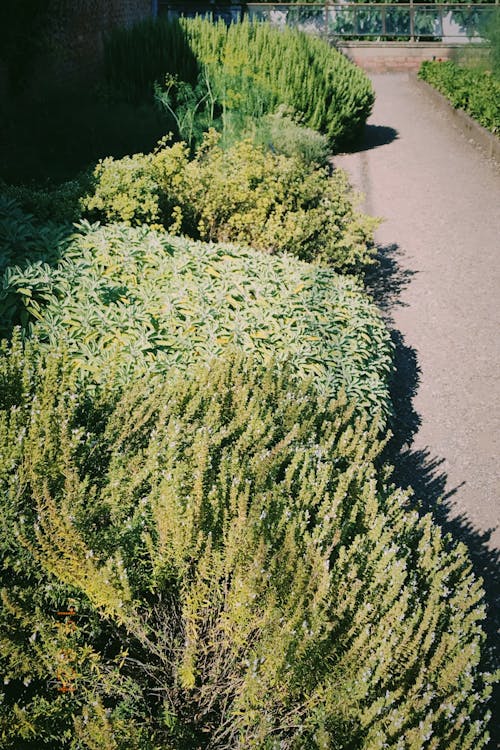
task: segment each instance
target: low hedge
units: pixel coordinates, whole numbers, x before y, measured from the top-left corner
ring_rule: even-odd
[[[451,61],[442,62],[424,61],[419,72],[419,77],[433,86],[448,98],[454,107],[464,110],[486,128],[500,137],[500,81],[490,73],[482,70],[463,68]]]
[[[382,447],[377,441],[377,424],[355,416],[344,400],[320,399],[311,383],[298,385],[288,368],[225,356],[210,368],[195,367],[182,374],[158,379],[149,375],[127,387],[121,399],[105,392],[90,398],[79,390],[63,351],[42,359],[15,340],[12,350],[4,348],[0,360],[0,578],[3,606],[0,612],[0,662],[5,685],[0,710],[1,747],[137,750],[255,749],[321,750],[346,747],[356,750],[479,750],[486,744],[488,677],[479,670],[484,611],[480,583],[474,578],[464,545],[451,543],[429,517],[409,508],[407,493],[388,487],[375,463]]]

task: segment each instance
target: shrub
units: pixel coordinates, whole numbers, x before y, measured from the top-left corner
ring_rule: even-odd
[[[308,164],[315,164],[319,166],[325,166],[330,153],[327,137],[315,130],[306,127],[296,121],[293,110],[283,106],[275,113],[247,123],[248,135],[258,144],[266,147],[277,153],[294,158],[300,158]]]
[[[7,687],[0,708],[0,731],[5,748],[36,737],[37,747],[148,749],[240,748],[318,750],[325,748],[479,750],[487,742],[485,700],[490,689],[478,667],[484,611],[480,583],[474,578],[464,545],[452,545],[430,518],[410,509],[407,493],[387,486],[374,463],[380,451],[376,425],[355,417],[344,400],[320,399],[310,383],[298,386],[290,372],[271,363],[264,369],[231,356],[212,366],[157,380],[149,376],[129,387],[119,402],[103,393],[94,402],[78,393],[62,354],[45,358],[40,366],[16,344],[0,361],[0,442],[5,456],[0,468],[1,578],[4,606],[0,615],[1,659]],[[56,610],[76,606],[76,626],[56,627]],[[70,693],[59,692],[63,679]]]
[[[126,221],[135,224],[161,221],[170,231],[206,241],[239,242],[270,252],[287,251],[307,261],[323,261],[344,272],[361,272],[373,260],[372,232],[376,222],[357,211],[354,205],[356,199],[349,187],[345,174],[338,169],[331,177],[324,168],[308,164],[301,158],[284,156],[245,140],[225,150],[218,145],[216,133],[210,131],[193,161],[189,161],[187,148],[183,144],[161,145],[153,155],[137,155],[118,161],[108,158],[99,163],[94,173],[96,182],[94,192],[84,200],[85,208],[101,219]]]
[[[424,61],[420,69],[419,77],[428,82],[447,97],[455,108],[460,108],[467,112],[482,125],[494,133],[500,133],[500,81],[494,78],[489,72],[478,70],[461,68],[451,61],[443,62]]]
[[[362,137],[364,125],[373,105],[374,95],[371,84],[366,74],[322,40],[294,29],[273,29],[270,25],[246,20],[228,27],[222,22],[215,25],[199,17],[182,21],[195,55],[210,71],[214,88],[224,108],[243,110],[250,108],[249,114],[260,115],[273,110],[280,104],[287,104],[304,115],[304,124],[327,135],[332,149],[336,151],[352,146]]]
[[[200,83],[207,80],[211,98],[222,108],[221,128],[225,128],[228,116],[235,113],[255,118],[274,111],[279,104],[286,104],[303,114],[304,124],[327,135],[331,148],[337,150],[351,146],[362,136],[364,124],[373,106],[374,94],[368,77],[358,68],[323,41],[292,29],[280,31],[268,25],[245,21],[227,26],[222,22],[216,23],[198,17],[173,23],[163,19],[126,30],[114,32],[106,53],[109,68],[113,71],[111,78],[121,88],[129,86],[130,96],[151,91],[154,81],[161,82],[167,73],[176,74],[194,86],[192,61],[186,50],[186,45],[197,62]]]
[[[51,264],[56,262],[67,245],[68,237],[73,232],[68,232],[68,228],[51,222],[39,223],[35,221],[32,215],[23,211],[16,200],[8,195],[0,195],[0,274],[10,265],[19,264],[24,267],[27,263],[40,262]]]
[[[389,407],[386,378],[391,369],[391,347],[388,334],[375,308],[352,280],[287,256],[266,258],[252,250],[229,245],[208,245],[175,238],[143,228],[131,229],[119,224],[101,228],[83,223],[56,267],[40,262],[22,267],[9,266],[4,273],[2,321],[7,330],[28,315],[37,320],[28,327],[39,339],[52,345],[65,340],[76,368],[102,382],[113,376],[126,383],[132,374],[166,372],[176,366],[186,371],[197,361],[220,355],[228,346],[235,346],[266,362],[272,355],[281,360],[290,358],[300,376],[316,375],[320,389],[333,395],[343,388],[364,407],[387,414]]]

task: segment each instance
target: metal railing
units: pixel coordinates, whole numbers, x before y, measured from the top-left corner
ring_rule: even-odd
[[[230,23],[247,14],[252,18],[266,20],[277,27],[292,26],[321,35],[331,41],[338,39],[429,40],[448,42],[464,42],[481,40],[482,32],[493,12],[499,8],[498,0],[493,3],[463,4],[439,3],[388,3],[382,2],[360,3],[338,0],[334,2],[253,3],[235,2],[222,2],[218,0],[158,0],[160,14],[175,16],[213,15]]]
[[[268,21],[276,27],[291,26],[320,35],[332,41],[338,38],[349,39],[394,40],[460,42],[481,41],[483,30],[498,6],[494,4],[402,3],[378,3],[329,2],[320,4],[304,3],[247,3],[246,10],[251,18]]]

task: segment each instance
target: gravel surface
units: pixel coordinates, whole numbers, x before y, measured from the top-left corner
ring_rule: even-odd
[[[447,110],[438,106],[404,73],[372,75],[376,96],[374,111],[367,124],[364,150],[334,158],[334,165],[348,170],[352,183],[364,193],[366,212],[385,218],[376,235],[381,269],[371,282],[372,291],[394,333],[397,371],[392,392],[397,414],[391,460],[395,465],[395,479],[401,486],[412,486],[425,508],[431,509],[445,529],[468,545],[476,573],[483,577],[488,607],[486,668],[500,665],[500,323],[500,168],[458,130]],[[500,748],[500,689],[496,689],[492,705],[491,740],[487,749]]]
[[[348,170],[354,183],[366,196],[365,208],[371,213],[386,219],[377,232],[387,289],[377,289],[381,305],[392,319],[392,325],[404,336],[403,368],[407,381],[419,375],[413,401],[413,414],[409,414],[407,443],[418,426],[410,449],[420,454],[431,473],[440,475],[443,489],[448,496],[451,517],[463,516],[490,547],[500,547],[500,302],[500,170],[466,139],[404,73],[372,75],[376,96],[375,110],[368,122],[365,151],[335,157],[334,164]],[[408,372],[413,355],[415,351],[419,373]]]

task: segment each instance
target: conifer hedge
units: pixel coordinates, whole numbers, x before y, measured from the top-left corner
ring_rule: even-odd
[[[464,545],[451,543],[429,517],[410,509],[407,493],[388,485],[388,473],[377,467],[381,447],[376,424],[356,415],[344,399],[320,398],[310,382],[298,385],[286,368],[271,363],[265,368],[231,355],[177,377],[141,379],[120,398],[103,390],[91,398],[79,389],[62,352],[45,356],[14,338],[12,349],[4,346],[0,363],[0,583],[3,607],[0,613],[0,667],[5,677],[4,698],[0,706],[0,740],[4,748],[91,748],[192,750],[199,748],[422,750],[479,750],[486,742],[488,679],[478,668],[484,612],[480,582],[475,580]],[[75,616],[57,615],[74,606]]]

